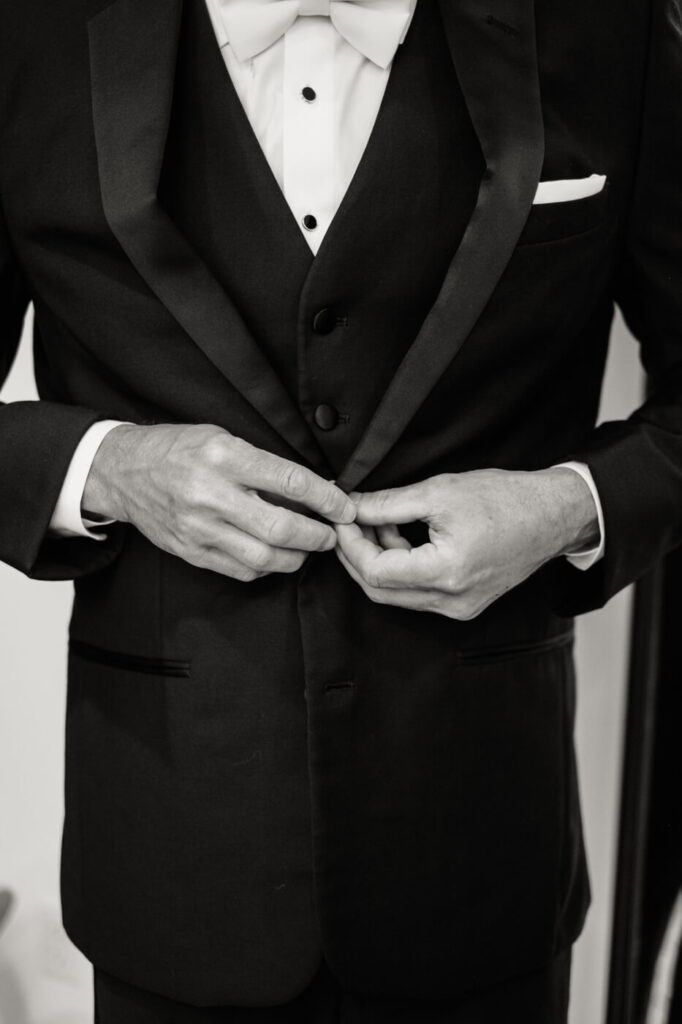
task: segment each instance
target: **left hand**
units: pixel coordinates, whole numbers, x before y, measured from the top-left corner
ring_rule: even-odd
[[[587,484],[571,469],[559,467],[535,472],[487,470],[437,476],[415,485],[372,493],[350,495],[358,506],[355,524],[335,526],[338,539],[337,556],[372,601],[410,609],[428,611],[463,620],[474,618],[503,594],[519,584],[551,558],[597,544],[598,526],[595,504]],[[428,525],[430,542],[414,548],[398,532],[398,525],[421,520]]]

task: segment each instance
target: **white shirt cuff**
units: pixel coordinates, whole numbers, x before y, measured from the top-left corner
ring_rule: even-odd
[[[103,440],[110,431],[121,424],[121,421],[105,420],[96,423],[85,433],[75,451],[65,477],[64,482],[49,525],[49,532],[60,537],[88,537],[95,540],[104,540],[106,535],[94,531],[110,524],[113,520],[94,522],[83,519],[81,515],[81,503],[86,482],[96,454]]]
[[[585,571],[589,569],[603,557],[605,549],[605,528],[603,511],[598,491],[591,472],[586,464],[572,461],[560,464],[553,468],[568,468],[578,473],[588,486],[592,495],[595,504],[598,522],[599,534],[599,544],[587,550],[569,554],[565,556],[570,564],[576,568]]]

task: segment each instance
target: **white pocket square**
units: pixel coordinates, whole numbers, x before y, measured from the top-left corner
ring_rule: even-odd
[[[606,182],[606,175],[593,174],[585,178],[545,181],[539,183],[533,203],[535,205],[566,202],[582,199],[598,194],[604,189]]]

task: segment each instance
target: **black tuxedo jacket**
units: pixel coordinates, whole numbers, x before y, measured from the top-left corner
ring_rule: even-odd
[[[682,30],[677,0],[440,0],[438,14],[485,166],[471,163],[476,203],[432,307],[355,445],[339,465],[325,458],[308,412],[292,399],[231,299],[158,197],[170,113],[182,5],[180,0],[28,0],[22,6],[3,0],[0,10],[0,370],[10,368],[27,302],[34,302],[36,371],[42,400],[0,408],[0,558],[33,577],[76,579],[67,717],[67,805],[63,865],[64,920],[74,940],[100,967],[129,981],[196,1004],[281,1002],[303,987],[323,954],[345,985],[384,994],[441,996],[538,967],[578,934],[588,899],[571,738],[574,699],[569,616],[601,604],[679,542],[682,528],[682,189]],[[535,469],[572,456],[590,465],[605,510],[607,557],[585,575],[557,562],[468,624],[377,606],[366,600],[331,555],[312,558],[295,578],[271,577],[248,586],[198,570],[157,550],[132,528],[114,528],[105,543],[49,538],[46,531],[72,452],[91,423],[108,416],[140,422],[214,422],[258,445],[336,476],[345,488],[373,489],[483,466]],[[639,340],[652,385],[650,399],[626,422],[594,427],[613,307],[617,300]],[[557,206],[531,206],[539,180],[580,176],[607,173],[609,186],[601,195]]]

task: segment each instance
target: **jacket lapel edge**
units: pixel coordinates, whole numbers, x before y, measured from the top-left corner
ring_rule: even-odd
[[[183,0],[116,0],[88,20],[93,118],[102,204],[107,223],[137,272],[203,353],[291,448],[312,464],[322,468],[323,458],[314,436],[228,296],[159,204],[157,194],[171,110]],[[167,31],[158,33],[160,23]]]
[[[339,476],[340,487],[356,489],[387,454],[469,336],[507,266],[531,208],[544,157],[544,135],[539,85],[535,31],[534,0],[499,0],[495,17],[484,13],[476,0],[440,0],[441,15],[455,67],[486,164],[475,208],[460,245],[452,261],[435,304],[416,339],[403,360],[364,435]],[[490,76],[480,74],[485,66],[492,68]]]

